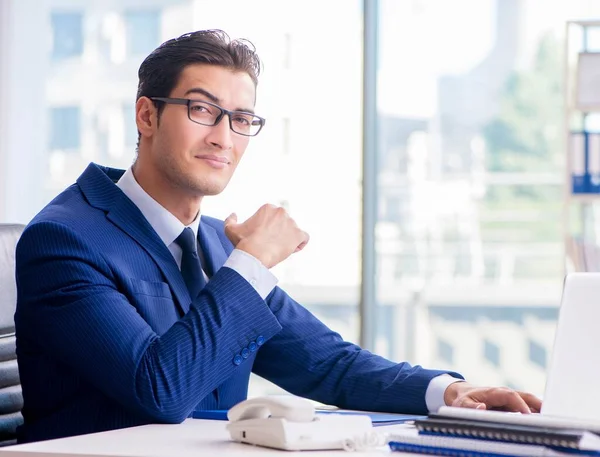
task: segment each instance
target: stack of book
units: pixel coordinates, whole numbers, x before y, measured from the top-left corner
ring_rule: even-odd
[[[593,431],[600,432],[600,425],[586,428],[569,420],[558,420],[551,418],[547,421],[539,415],[531,420],[532,424],[526,424],[526,420],[519,424],[511,423],[502,418],[510,419],[511,413],[500,413],[496,416],[474,414],[460,414],[467,417],[457,417],[443,408],[439,412],[414,422],[418,433],[399,433],[391,436],[389,446],[394,451],[399,451],[451,457],[516,456],[530,457],[589,456],[600,456],[600,436]]]

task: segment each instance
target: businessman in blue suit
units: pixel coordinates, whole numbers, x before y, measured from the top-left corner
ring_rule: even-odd
[[[260,62],[249,42],[230,40],[222,31],[200,31],[168,41],[151,53],[140,66],[135,119],[139,135],[138,154],[132,167],[125,171],[90,164],[75,183],[59,195],[30,222],[17,245],[18,302],[15,317],[18,360],[24,399],[24,424],[19,430],[19,442],[35,441],[152,423],[179,423],[199,409],[227,409],[246,398],[251,371],[292,393],[344,408],[425,414],[444,404],[476,408],[493,408],[527,412],[540,410],[540,399],[505,388],[480,388],[463,381],[460,375],[389,361],[342,339],[277,286],[277,278],[268,270],[304,247],[310,238],[283,209],[265,204],[249,219],[240,223],[234,214],[222,221],[200,214],[203,196],[218,194],[226,187],[249,142],[262,128],[265,120],[253,112]]]

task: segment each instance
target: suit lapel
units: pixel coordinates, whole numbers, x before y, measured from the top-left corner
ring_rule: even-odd
[[[107,211],[107,217],[111,222],[136,241],[153,259],[163,273],[175,296],[177,305],[183,314],[188,313],[191,300],[186,286],[180,271],[171,253],[135,204],[119,189],[115,186],[113,180],[118,179],[123,172],[119,170],[105,169],[92,163],[77,181],[83,192],[91,205]]]
[[[207,274],[211,277],[221,268],[227,259],[228,255],[223,247],[223,246],[215,229],[203,220],[202,216],[199,226],[199,238],[201,249],[206,261]]]
[[[107,218],[138,242],[154,260],[157,265],[162,271],[166,279],[175,295],[177,304],[184,315],[188,312],[191,300],[186,286],[180,271],[170,251],[139,210],[124,194],[121,200],[116,203],[107,215]]]

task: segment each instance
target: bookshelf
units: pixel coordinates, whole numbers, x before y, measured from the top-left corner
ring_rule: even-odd
[[[562,219],[565,256],[565,272],[580,271],[600,271],[600,248],[598,244],[600,237],[600,20],[586,20],[582,21],[567,21],[565,33],[564,66],[564,115],[566,166],[564,206]]]

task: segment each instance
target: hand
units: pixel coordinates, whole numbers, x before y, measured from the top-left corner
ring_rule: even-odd
[[[444,396],[445,403],[449,406],[517,412],[525,413],[540,412],[542,403],[540,399],[529,393],[519,392],[503,387],[476,387],[466,382],[455,382],[446,389]]]
[[[238,223],[235,213],[229,216],[224,222],[225,234],[236,248],[244,251],[258,259],[266,268],[271,268],[287,258],[293,253],[302,250],[309,241],[309,235],[297,227],[295,222],[283,208],[267,204],[261,207],[256,213],[243,223]]]

